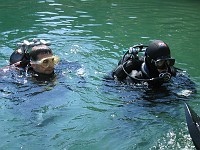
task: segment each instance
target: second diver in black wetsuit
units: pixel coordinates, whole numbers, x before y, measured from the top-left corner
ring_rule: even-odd
[[[112,75],[114,78],[120,81],[123,81],[127,83],[137,83],[146,82],[151,86],[158,86],[162,85],[162,84],[170,81],[171,77],[176,76],[176,72],[177,72],[176,68],[174,67],[175,61],[175,59],[171,57],[170,49],[166,43],[160,40],[154,40],[147,46],[141,44],[133,46],[127,51],[123,57],[119,62],[117,67],[113,70]],[[144,52],[144,55],[139,57],[137,53]]]

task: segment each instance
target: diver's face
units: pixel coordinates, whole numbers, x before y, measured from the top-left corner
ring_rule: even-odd
[[[168,70],[168,65],[167,64],[163,64],[163,66],[159,67],[157,67],[157,69],[159,73],[163,72],[167,72]]]
[[[168,68],[163,68],[165,69],[157,69],[159,73],[167,72],[168,70]]]
[[[174,65],[175,63],[175,59],[171,58],[167,58],[169,59],[159,59],[155,61],[154,60],[155,65],[157,68],[158,72],[161,72],[159,73],[163,72],[167,72],[167,71],[169,67]]]
[[[34,61],[30,63],[34,71],[39,72],[37,73],[49,74],[53,73],[54,69],[55,61],[54,62],[55,57],[54,59],[55,55],[54,57],[53,54],[40,54],[37,56],[38,60],[36,61]]]

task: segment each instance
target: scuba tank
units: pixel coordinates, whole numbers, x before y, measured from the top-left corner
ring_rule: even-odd
[[[25,40],[21,43],[17,43],[17,47],[19,47],[11,54],[10,59],[10,65],[14,64],[18,62],[21,62],[15,66],[25,68],[30,62],[30,58],[28,50],[33,47],[39,45],[45,45],[49,46],[50,44],[50,42],[49,41],[34,39],[32,40],[34,41],[30,42],[27,40]]]
[[[17,66],[20,67],[24,68],[25,67],[29,64],[29,61],[30,59],[28,54],[24,52],[21,48],[20,48],[16,50],[11,54],[10,59],[10,65],[15,64],[15,63],[20,62]]]

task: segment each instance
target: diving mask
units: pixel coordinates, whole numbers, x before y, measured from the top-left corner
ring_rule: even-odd
[[[60,59],[58,56],[50,56],[52,57],[47,57],[37,61],[31,61],[32,64],[36,64],[41,65],[41,66],[46,68],[50,66],[55,65],[59,63]]]
[[[171,58],[166,58],[168,59],[160,59],[156,60],[156,61],[152,59],[152,60],[155,64],[155,65],[159,70],[159,68],[163,68],[167,65],[168,66],[173,66],[175,63],[175,59]]]

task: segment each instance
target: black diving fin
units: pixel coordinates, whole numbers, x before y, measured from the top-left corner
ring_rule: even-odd
[[[187,124],[190,135],[195,146],[197,150],[200,150],[200,118],[190,107],[186,102],[185,104],[185,112]]]

